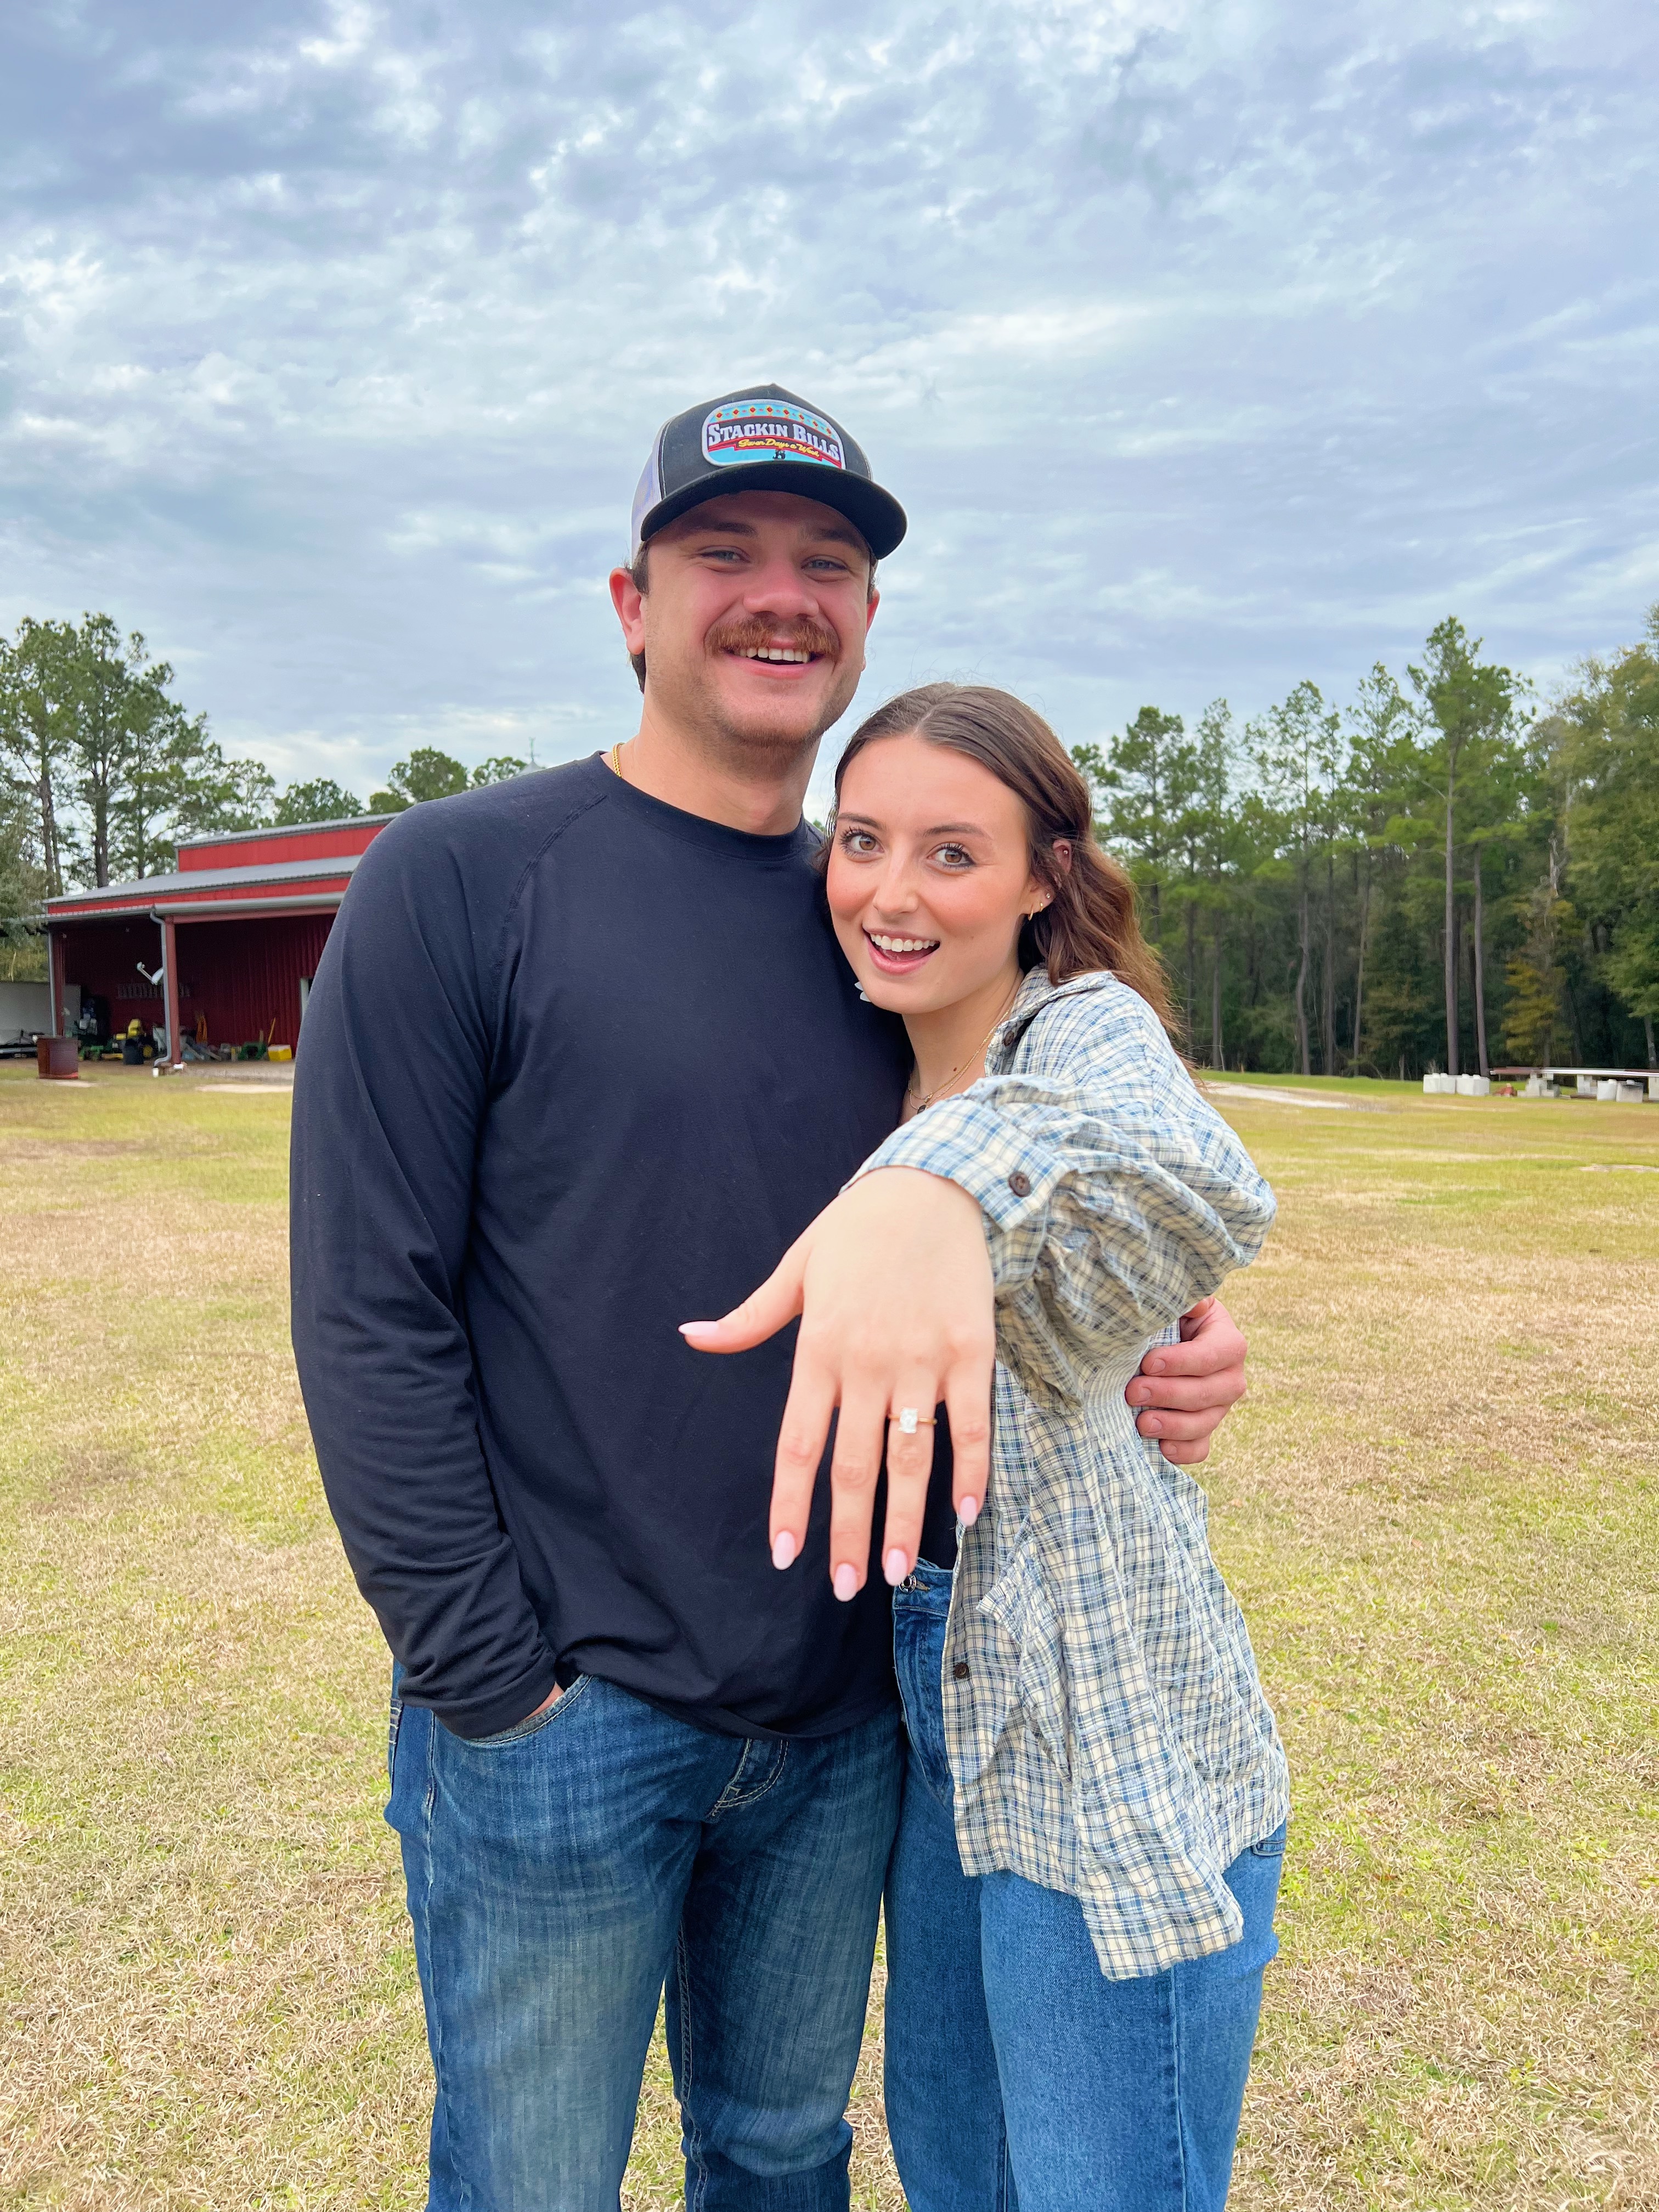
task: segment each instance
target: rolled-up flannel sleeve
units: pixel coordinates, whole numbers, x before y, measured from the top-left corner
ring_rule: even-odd
[[[895,1131],[860,1172],[901,1165],[941,1176],[970,1194],[981,1207],[995,1287],[1000,1355],[1035,1396],[1052,1403],[1074,1403],[1085,1395],[1088,1373],[1142,1346],[1258,1254],[1276,1212],[1274,1197],[1232,1131],[1203,1098],[1144,1004],[1117,986],[1111,993],[1057,1000],[1038,1016],[1018,1072],[990,1076]]]

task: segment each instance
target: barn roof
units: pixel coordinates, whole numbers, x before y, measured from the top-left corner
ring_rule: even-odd
[[[185,842],[178,849],[178,871],[58,896],[45,902],[47,921],[65,923],[161,911],[182,919],[235,914],[325,909],[337,907],[367,845],[391,817],[368,817],[340,823],[273,826]],[[228,865],[213,865],[222,855]]]

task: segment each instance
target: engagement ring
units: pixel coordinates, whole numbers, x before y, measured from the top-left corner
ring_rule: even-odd
[[[933,1416],[922,1419],[915,1407],[907,1407],[901,1410],[896,1418],[897,1428],[901,1433],[908,1436],[915,1434],[920,1426],[937,1425]]]

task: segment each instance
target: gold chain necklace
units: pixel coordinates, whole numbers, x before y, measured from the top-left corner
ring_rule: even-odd
[[[619,779],[624,781],[628,780],[622,766],[621,756],[623,741],[617,741],[605,757],[608,765]]]
[[[916,1100],[915,1112],[918,1114],[946,1092],[951,1085],[974,1061],[981,1058],[992,1037],[1004,1022],[1018,995],[1023,977],[1018,981],[979,1044],[939,1085],[924,1096],[919,1094],[914,1084],[907,1085],[905,1097]]]

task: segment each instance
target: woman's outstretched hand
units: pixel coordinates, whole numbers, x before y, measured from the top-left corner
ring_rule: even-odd
[[[850,1600],[867,1577],[875,1488],[884,1455],[889,1479],[882,1555],[885,1579],[896,1585],[915,1565],[932,1463],[935,1407],[948,1407],[954,1458],[953,1500],[963,1521],[975,1519],[988,1487],[994,1341],[993,1279],[979,1203],[951,1182],[915,1169],[879,1168],[857,1180],[816,1218],[767,1280],[722,1320],[683,1324],[682,1334],[696,1351],[728,1353],[750,1349],[800,1316],[791,1389],[780,1434],[770,1520],[773,1560],[782,1568],[799,1557],[805,1543],[812,1491],[833,1413],[840,1407],[831,1468],[830,1573],[836,1595]],[[897,1418],[908,1407],[918,1416],[914,1434],[902,1431]]]

